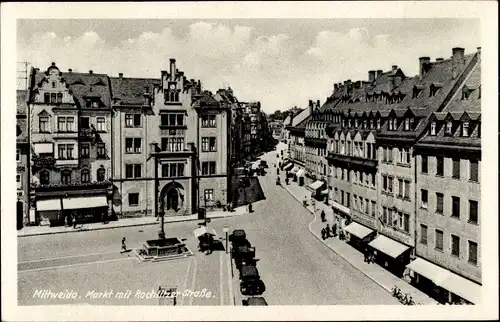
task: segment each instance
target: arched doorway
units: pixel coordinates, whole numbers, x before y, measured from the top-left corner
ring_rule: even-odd
[[[165,185],[161,191],[160,196],[160,206],[159,212],[164,214],[168,216],[169,215],[175,215],[184,208],[184,187],[179,183],[174,181]]]

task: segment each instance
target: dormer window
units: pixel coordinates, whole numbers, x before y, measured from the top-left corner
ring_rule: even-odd
[[[432,136],[436,135],[436,122],[432,122],[430,128],[430,135],[434,135]]]
[[[388,126],[389,130],[393,131],[391,130],[393,130],[393,126],[392,119],[389,119],[389,123]]]
[[[345,128],[346,124],[346,122],[344,118],[342,121],[342,127]]]
[[[52,88],[55,88],[56,86],[56,82],[52,82]]]
[[[377,129],[380,129],[381,127],[381,120],[379,117],[377,120]]]
[[[367,120],[364,120],[363,123],[363,128],[366,129],[367,127],[367,123],[368,125]]]
[[[97,108],[99,107],[99,103],[97,101],[93,101],[95,102],[92,102],[92,107]]]
[[[370,129],[373,129],[374,127],[374,121],[372,118],[370,121]]]
[[[349,119],[349,123],[348,121],[349,124],[349,127],[352,127],[352,119]]]
[[[444,132],[448,135],[451,135],[452,133],[452,121],[448,121],[447,123],[446,121],[446,132]]]
[[[467,137],[469,136],[469,122],[464,122],[462,125],[462,136]]]
[[[86,107],[89,108],[92,106],[92,102],[89,100],[87,100],[86,103]]]
[[[409,131],[410,129],[410,120],[411,119],[407,118],[405,120],[405,131]]]
[[[393,120],[393,128],[396,132],[397,128],[397,120],[395,117]]]
[[[462,92],[462,96],[461,98],[462,100],[466,100],[469,99],[470,91],[469,93],[468,89],[464,88]]]
[[[358,119],[355,119],[355,127],[358,128],[359,122],[358,124]]]
[[[144,92],[145,94],[149,94],[149,87],[147,86],[144,87]]]

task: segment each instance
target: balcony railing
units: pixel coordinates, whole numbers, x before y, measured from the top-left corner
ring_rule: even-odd
[[[96,188],[96,189],[101,188],[106,188],[111,185],[111,181],[107,180],[102,181],[94,181],[85,183],[79,182],[71,182],[67,184],[57,183],[42,184],[38,183],[31,183],[31,189],[51,189],[58,190],[75,188],[79,189]]]
[[[376,160],[371,159],[367,159],[360,157],[342,154],[335,153],[333,152],[329,152],[327,159],[332,163],[339,163],[350,166],[357,166],[367,168],[376,169],[378,165],[378,161]]]

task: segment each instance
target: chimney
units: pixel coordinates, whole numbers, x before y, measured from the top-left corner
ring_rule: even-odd
[[[174,58],[170,58],[170,75],[173,76],[175,75],[176,65],[175,66],[176,60]]]
[[[397,71],[398,67],[397,65],[392,65],[392,72],[393,76]]]
[[[313,101],[311,100],[309,100],[309,105],[308,107],[309,115],[312,115],[313,111]]]
[[[336,83],[334,83],[334,91],[337,91],[338,89],[338,84]]]
[[[56,64],[57,63],[53,62],[52,61],[51,66],[55,66]]]
[[[464,64],[464,48],[456,47],[452,49],[452,70],[453,78],[454,80],[458,76],[461,69]]]
[[[313,101],[311,100],[309,100],[309,105],[307,106],[312,107],[313,103]]]
[[[369,82],[374,82],[375,78],[375,75],[376,71],[372,70],[368,72],[369,77],[368,78]]]
[[[379,76],[380,78],[380,76],[383,72],[383,70],[377,70],[376,73],[376,80]]]
[[[361,81],[356,81],[355,84],[355,88],[361,88]]]
[[[120,79],[123,78],[123,73],[119,73],[118,75]]]
[[[320,100],[317,100],[316,105],[317,108],[321,107],[320,106]]]
[[[93,74],[93,70],[89,70],[89,74]]]
[[[436,58],[436,62],[440,62],[444,60],[443,58]]]
[[[351,80],[348,80],[344,81],[344,93],[345,95],[349,94],[350,90],[351,82]]]
[[[425,73],[425,65],[430,63],[430,57],[420,57],[419,60],[419,76],[422,77]]]
[[[477,53],[479,60],[481,57],[481,47],[477,47]]]
[[[68,69],[68,72],[71,73],[72,73],[72,69]]]

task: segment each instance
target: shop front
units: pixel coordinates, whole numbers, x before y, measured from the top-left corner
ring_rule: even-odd
[[[366,246],[373,238],[376,233],[376,231],[372,229],[360,224],[356,222],[352,222],[345,226],[344,230],[347,234],[346,238],[348,243],[355,248],[362,252],[363,252]]]
[[[312,192],[312,195],[315,199],[320,200],[322,196],[322,192],[326,186],[325,182],[318,180],[315,181],[307,186],[307,189]]]
[[[63,198],[62,201],[63,208],[62,212],[66,223],[70,223],[73,217],[77,220],[78,223],[87,223],[105,221],[107,220],[108,212],[108,201],[106,195],[102,196],[80,197]]]
[[[288,161],[284,161],[284,163],[282,165],[282,170],[286,171],[287,172],[293,169],[294,165],[290,161],[286,160]]]
[[[62,203],[60,198],[54,198],[52,199],[48,199],[40,200],[36,201],[36,208],[37,216],[39,219],[40,225],[48,225],[53,226],[58,224],[63,219],[62,214]]]
[[[338,203],[333,200],[330,201],[331,205],[332,203],[332,208],[334,216],[334,223],[338,226],[340,230],[344,230],[346,226],[350,224],[350,209]]]
[[[482,290],[481,285],[469,280],[435,264],[420,257],[418,257],[407,265],[410,275],[412,284],[442,304],[448,303],[453,304],[478,304],[481,302]]]
[[[298,166],[294,166],[290,172],[289,172],[292,177],[294,182],[297,182],[297,175],[296,175],[299,170],[300,170]]]
[[[411,249],[410,247],[406,245],[380,234],[375,239],[368,244],[372,249],[372,252],[375,257],[375,262],[394,274],[399,277],[403,277],[406,265],[410,261]]]

